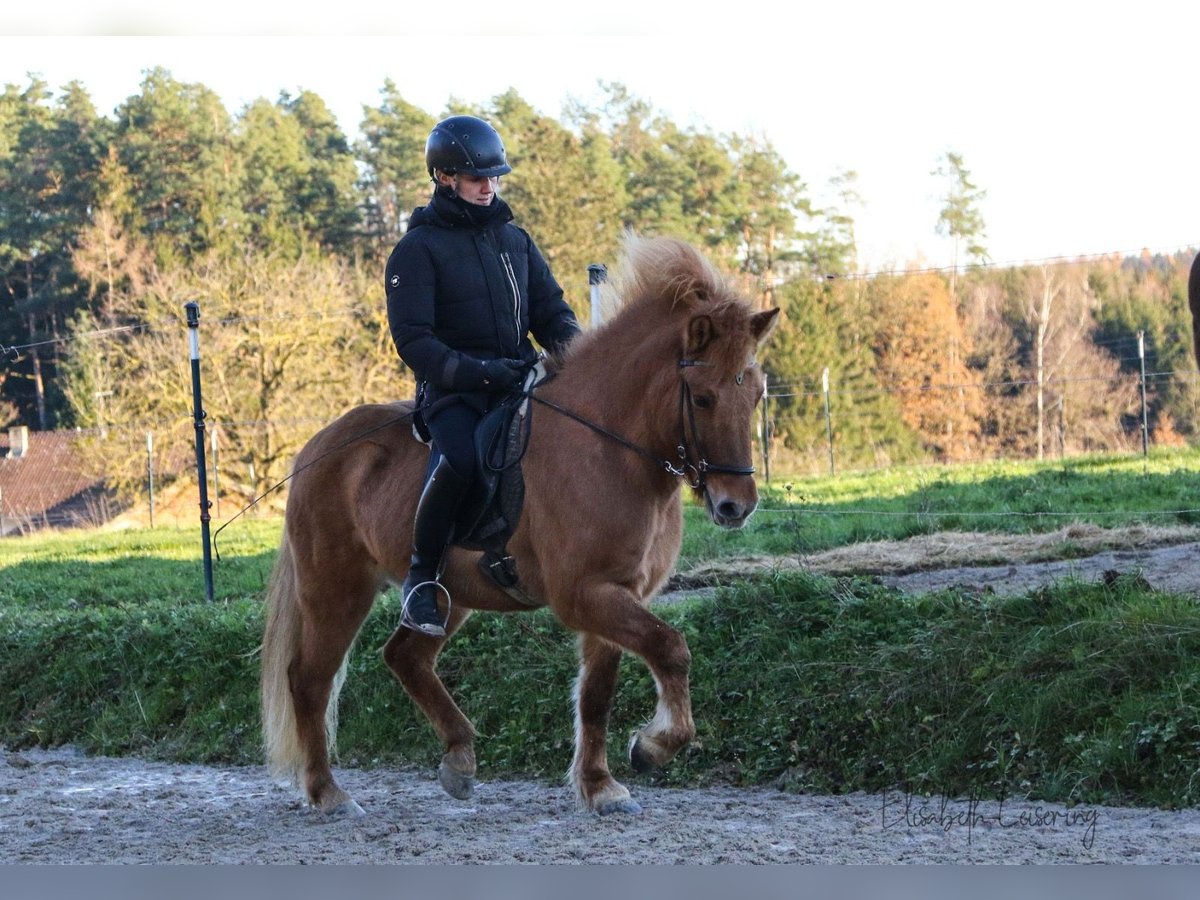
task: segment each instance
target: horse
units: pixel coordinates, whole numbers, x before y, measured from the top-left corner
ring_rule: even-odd
[[[667,764],[695,735],[688,680],[691,655],[683,635],[648,609],[675,566],[682,542],[682,500],[685,484],[718,527],[741,528],[758,505],[750,437],[752,416],[766,385],[755,355],[774,327],[779,309],[755,310],[697,249],[678,239],[629,237],[625,241],[623,269],[614,284],[620,309],[609,321],[578,336],[550,365],[553,375],[531,391],[532,407],[539,411],[524,449],[525,501],[508,545],[525,594],[577,634],[579,669],[574,685],[574,751],[568,776],[580,807],[599,813],[641,813],[641,807],[608,770],[606,729],[623,651],[640,657],[652,672],[658,696],[654,714],[629,743],[629,759],[636,772]],[[295,458],[280,549],[268,584],[261,664],[263,734],[270,770],[304,790],[311,806],[328,814],[360,816],[364,809],[334,780],[329,757],[336,738],[337,702],[351,646],[380,591],[403,582],[410,560],[413,518],[430,451],[413,436],[411,401],[356,406],[312,437]],[[470,798],[476,777],[475,731],[434,670],[440,651],[473,611],[515,612],[530,609],[481,573],[478,552],[451,547],[442,578],[453,600],[443,638],[398,627],[383,647],[383,660],[435,730],[444,747],[437,778],[448,795]]]
[[[1200,253],[1193,260],[1188,282],[1188,300],[1192,318],[1194,346],[1194,354],[1200,367]]]

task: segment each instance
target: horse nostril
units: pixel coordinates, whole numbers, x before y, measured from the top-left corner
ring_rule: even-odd
[[[732,500],[725,500],[718,504],[717,509],[717,513],[722,519],[729,520],[738,520],[744,517],[744,511],[742,505]]]

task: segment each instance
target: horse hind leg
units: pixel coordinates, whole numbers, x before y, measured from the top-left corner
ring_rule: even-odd
[[[264,737],[272,770],[302,786],[310,803],[325,814],[363,816],[363,809],[337,783],[330,767],[330,749],[336,741],[337,701],[349,650],[373,602],[376,587],[365,580],[355,589],[347,589],[343,574],[325,581],[298,578],[290,549],[285,544],[268,595],[268,615],[263,647],[262,682]]]
[[[445,644],[469,617],[471,611],[459,606],[453,606],[446,627],[446,635],[437,639],[400,626],[390,637],[383,650],[384,660],[408,694],[426,716],[443,744],[444,752],[438,771],[439,781],[446,793],[457,799],[465,800],[472,796],[477,766],[474,748],[475,731],[471,723],[455,703],[435,669],[437,657]]]
[[[295,709],[297,737],[303,750],[304,764],[300,774],[307,797],[312,805],[326,814],[360,816],[365,814],[360,805],[337,783],[332,772],[330,758],[336,739],[338,695],[344,675],[346,658],[355,635],[329,635],[313,631],[306,634],[301,651],[289,671],[289,681]]]

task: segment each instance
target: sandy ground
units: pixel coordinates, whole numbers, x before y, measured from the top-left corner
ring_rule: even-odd
[[[685,790],[635,786],[634,793],[644,807],[643,815],[599,817],[576,810],[564,786],[517,782],[482,783],[471,801],[456,801],[443,794],[432,772],[344,771],[340,777],[368,811],[364,819],[329,819],[303,807],[290,791],[272,784],[261,767],[216,768],[85,757],[63,750],[0,753],[0,857],[13,863],[304,863],[528,864],[1069,863],[1200,863],[1200,809],[1180,812],[978,800],[873,795],[807,796],[760,789]]]
[[[292,790],[273,783],[261,767],[220,768],[84,757],[67,748],[13,752],[0,749],[0,860],[18,863],[416,863],[421,864],[872,863],[1200,863],[1200,810],[1169,811],[1104,807],[1074,807],[983,798],[908,798],[902,795],[799,796],[770,789],[719,788],[686,790],[629,783],[643,815],[600,817],[576,809],[568,789],[558,784],[483,781],[470,801],[455,801],[440,791],[434,771],[342,770],[338,777],[368,812],[362,820],[328,819],[306,808]],[[857,563],[819,559],[743,562],[745,568],[802,565],[821,571],[866,571],[906,592],[956,587],[992,592],[1025,591],[1064,576],[1094,581],[1114,572],[1141,575],[1156,588],[1200,594],[1200,546],[1195,534],[1176,534],[1163,547],[1139,533],[1118,538],[1105,531],[1106,551],[1084,559],[1051,563],[1023,561],[1016,551],[1000,566],[957,565],[909,572],[913,564],[895,562],[882,545],[867,548]],[[964,556],[925,549],[925,555],[962,563]],[[978,536],[968,542],[977,558],[990,558]],[[723,580],[711,572],[692,587]]]

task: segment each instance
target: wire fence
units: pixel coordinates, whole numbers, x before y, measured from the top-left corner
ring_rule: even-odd
[[[102,524],[119,515],[136,515],[138,523],[186,525],[196,520],[195,482],[196,466],[194,421],[180,418],[20,436],[11,428],[6,447],[0,435],[0,535],[25,533],[43,528]],[[864,462],[861,456],[847,457],[838,443],[840,433],[871,424],[836,400],[866,392],[794,382],[770,385],[753,423],[752,443],[760,482],[768,485],[796,476],[849,475],[915,464],[945,465],[929,455],[917,460]],[[242,512],[257,496],[268,495],[255,508],[254,515],[281,515],[286,493],[286,462],[267,468],[245,449],[266,431],[291,442],[289,459],[310,436],[334,420],[335,416],[309,416],[270,420],[224,419],[217,413],[204,422],[205,469],[212,521],[223,522]],[[1112,433],[1126,436],[1104,451],[1145,456],[1156,443],[1153,434],[1129,433],[1129,422],[1116,421],[1128,412],[1113,412]],[[923,387],[921,392],[954,395],[967,388],[1003,395],[1015,387],[1029,387],[1032,380],[969,384],[945,383]],[[981,449],[978,453],[955,458],[955,465],[1037,459],[1036,449],[1026,441],[1027,451]],[[1196,387],[1200,378],[1195,372],[1151,372],[1143,379],[1138,375],[1118,376],[1131,385],[1175,382]],[[1042,455],[1062,459],[1079,456],[1060,432],[1054,432]],[[786,447],[780,435],[799,422],[814,441],[806,448]],[[799,397],[831,399],[801,412],[784,409],[783,401]],[[1095,386],[1097,394],[1110,389],[1113,378],[1078,378],[1074,383]],[[824,514],[889,516],[911,514],[849,509]],[[1069,518],[1071,511],[1009,514]],[[944,516],[989,516],[997,514],[946,510]],[[1005,401],[1027,414],[1026,400],[1009,396]],[[905,390],[880,388],[872,393],[903,395]],[[192,486],[182,499],[173,488],[177,484]],[[14,451],[22,439],[28,444],[22,454]],[[1182,439],[1173,434],[1168,443],[1178,445]],[[934,511],[923,514],[934,519],[944,514]],[[111,489],[119,482],[121,500]],[[78,488],[64,494],[64,484]],[[1175,515],[1197,512],[1180,508]],[[766,514],[788,511],[763,509]]]

